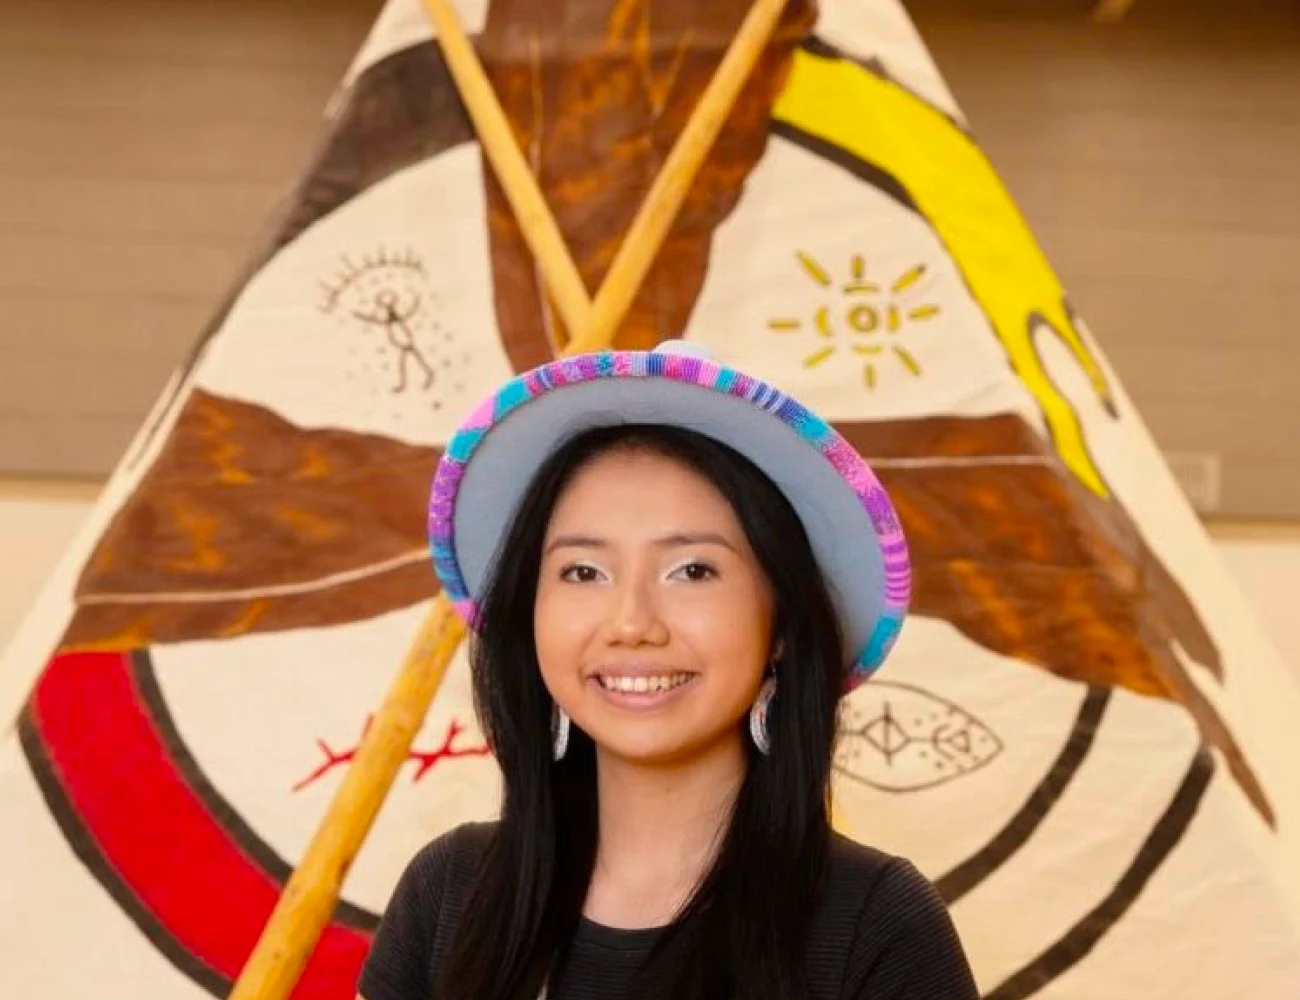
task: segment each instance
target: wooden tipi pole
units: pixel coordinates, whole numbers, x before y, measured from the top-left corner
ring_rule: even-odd
[[[731,111],[747,78],[775,29],[786,0],[759,0],[751,7],[704,92],[657,175],[614,258],[592,306],[589,326],[577,328],[566,350],[577,354],[604,348],[626,315],[661,247],[702,164]]]
[[[501,107],[449,0],[425,0],[457,86],[480,132],[480,140],[508,196],[546,282],[574,335],[564,354],[579,353],[610,345],[686,194],[750,72],[774,30],[786,0],[756,0],[655,181],[603,283],[593,309],[556,223],[514,140]],[[440,593],[434,600],[381,707],[365,733],[342,782],[232,990],[229,1000],[284,1000],[289,996],[336,906],[344,878],[371,827],[466,631],[446,596]]]

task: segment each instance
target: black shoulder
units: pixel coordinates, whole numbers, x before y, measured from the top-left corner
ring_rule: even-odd
[[[844,879],[845,891],[857,896],[842,996],[848,998],[869,997],[885,1000],[975,1000],[979,995],[965,954],[945,902],[931,881],[910,860],[838,837],[831,850],[832,879]]]
[[[896,856],[869,845],[861,843],[836,832],[832,834],[830,846],[829,859],[832,869],[837,875],[846,874],[860,878],[873,878],[879,876],[887,867],[901,859]]]
[[[427,843],[411,860],[405,878],[410,877],[428,885],[437,887],[437,893],[441,898],[448,883],[459,880],[475,870],[494,832],[496,824],[491,822],[463,823]]]
[[[827,895],[826,904],[836,909],[850,908],[856,917],[866,898],[873,894],[882,878],[903,859],[876,848],[853,840],[838,833],[834,833],[830,844],[824,881]]]
[[[429,842],[412,857],[399,878],[373,940],[359,980],[359,992],[369,1000],[428,1000],[440,942],[446,937],[449,925],[455,920],[464,886],[471,880],[491,836],[493,824],[479,823],[460,825]]]
[[[856,911],[889,912],[895,921],[904,914],[899,911],[914,905],[946,907],[933,883],[908,859],[852,840],[836,833],[830,847],[828,875],[831,887],[840,895],[854,897]]]

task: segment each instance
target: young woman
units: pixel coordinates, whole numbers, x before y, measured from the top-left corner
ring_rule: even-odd
[[[702,358],[687,345],[672,342],[651,353],[611,352],[551,363],[512,381],[475,413],[451,442],[435,483],[431,522],[435,564],[445,589],[474,627],[472,666],[477,712],[503,773],[505,796],[497,822],[461,826],[431,843],[407,866],[384,917],[358,985],[364,1000],[650,1000],[972,1000],[979,995],[947,911],[930,883],[907,861],[849,841],[830,830],[828,797],[838,701],[880,664],[898,631],[909,589],[906,550],[888,500],[865,464],[829,426],[770,386]]]

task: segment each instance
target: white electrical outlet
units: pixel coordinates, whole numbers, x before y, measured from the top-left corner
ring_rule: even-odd
[[[1165,458],[1175,478],[1194,509],[1201,514],[1215,513],[1220,509],[1222,501],[1222,462],[1220,454],[1205,452],[1180,452],[1165,452]]]

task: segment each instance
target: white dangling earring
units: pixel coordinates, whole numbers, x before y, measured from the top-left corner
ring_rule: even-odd
[[[553,758],[557,762],[564,757],[567,750],[570,735],[571,719],[558,703],[553,703],[552,724]]]
[[[771,750],[771,738],[768,723],[769,708],[777,690],[777,680],[773,674],[764,682],[750,712],[750,731],[751,737],[758,751],[765,756],[769,755]]]

